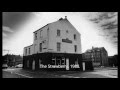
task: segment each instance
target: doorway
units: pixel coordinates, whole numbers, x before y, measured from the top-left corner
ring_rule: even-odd
[[[83,67],[83,71],[85,71],[85,62],[82,63]]]
[[[35,60],[33,60],[32,66],[32,70],[35,70]]]

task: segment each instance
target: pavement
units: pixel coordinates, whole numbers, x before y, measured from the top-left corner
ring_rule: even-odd
[[[37,71],[25,70],[21,68],[13,68],[3,69],[3,73],[2,74],[3,78],[118,78],[118,70],[117,68],[105,67],[103,68],[96,68],[92,71]]]
[[[16,78],[17,76],[21,76],[19,78],[23,78],[24,77],[24,78],[58,78],[59,77],[53,76],[53,75],[47,74],[47,72],[42,72],[42,71],[41,72],[38,72],[38,71],[23,70],[22,68],[14,68],[14,69],[12,69],[10,68],[10,69],[5,69],[3,70],[3,78],[13,78],[14,75]],[[9,75],[6,75],[10,77],[6,77],[5,73],[6,74],[6,71]],[[10,74],[12,74],[11,76]],[[9,75],[10,75],[10,76]],[[13,76],[12,76],[13,75]]]

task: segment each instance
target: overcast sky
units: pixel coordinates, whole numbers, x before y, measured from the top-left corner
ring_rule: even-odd
[[[71,23],[81,34],[82,52],[84,52],[88,49],[90,49],[93,47],[91,46],[98,47],[106,47],[104,48],[108,51],[108,55],[110,56],[116,54],[118,54],[118,45],[117,47],[118,41],[118,26],[117,28],[118,22],[118,13],[116,12],[3,12],[2,15],[2,23],[3,41],[3,49],[10,50],[10,52],[8,53],[15,54],[19,55],[18,54],[22,55],[23,53],[23,49],[24,47],[32,44],[33,42],[33,32],[45,25],[52,22],[59,20],[59,18],[67,16],[68,19]],[[8,51],[4,51],[3,54],[6,54],[7,52]]]

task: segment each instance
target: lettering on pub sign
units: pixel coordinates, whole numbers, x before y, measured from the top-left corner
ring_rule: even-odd
[[[40,66],[38,67],[43,68],[66,68],[66,65],[53,65],[47,64],[49,65],[40,64]],[[73,68],[80,68],[79,64],[71,64],[70,67]]]

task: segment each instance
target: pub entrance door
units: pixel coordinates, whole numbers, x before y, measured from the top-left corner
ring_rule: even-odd
[[[35,70],[35,60],[33,60],[32,65],[32,70]]]
[[[82,63],[83,69],[84,72],[85,70],[85,62]]]

